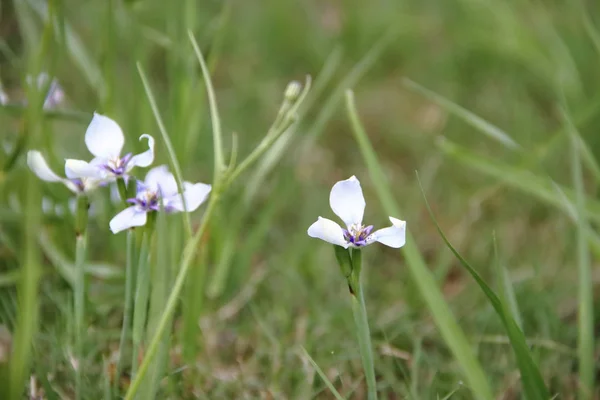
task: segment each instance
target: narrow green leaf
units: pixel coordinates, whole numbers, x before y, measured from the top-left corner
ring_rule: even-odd
[[[523,330],[522,320],[518,305],[511,280],[507,270],[504,265],[500,262],[498,254],[496,237],[494,232],[493,238],[494,254],[494,263],[499,277],[501,281],[500,285],[499,296],[504,304],[508,304],[511,315],[521,330]]]
[[[218,111],[214,90],[211,79],[209,70],[205,62],[204,58],[192,32],[188,30],[188,34],[196,55],[200,64],[205,82],[209,103],[211,116],[213,137],[215,163],[214,168],[214,182],[218,181],[220,176],[225,169],[220,118]]]
[[[471,126],[507,147],[513,149],[519,149],[520,145],[515,142],[507,133],[478,116],[444,97],[430,90],[407,78],[403,80],[405,86],[418,92],[436,103],[447,111],[461,119]]]
[[[334,386],[329,380],[326,375],[312,358],[304,347],[300,347],[304,356],[311,364],[317,373],[321,378],[329,390],[334,396],[338,400],[345,400],[345,398],[338,392]]]
[[[585,208],[585,202],[586,198],[580,156],[580,138],[566,110],[562,110],[562,115],[571,139],[572,159],[572,173],[575,192],[575,205],[577,233],[578,296],[578,347],[579,369],[579,399],[592,399],[594,392],[595,364],[594,347],[595,343],[594,328],[594,310],[593,283],[587,235],[589,231]]]
[[[519,328],[517,324],[506,307],[495,293],[485,282],[476,271],[458,252],[450,243],[439,225],[431,209],[424,192],[421,186],[425,203],[431,218],[435,225],[438,232],[447,246],[463,266],[475,280],[489,300],[498,315],[501,319],[511,343],[521,375],[521,379],[523,390],[529,400],[547,400],[550,396],[538,368],[531,355],[523,333]]]
[[[170,162],[173,168],[179,192],[181,196],[184,209],[184,212],[181,213],[188,236],[192,236],[191,218],[188,212],[186,211],[187,203],[183,197],[184,190],[183,177],[179,163],[168,133],[163,122],[153,94],[141,65],[138,61],[136,65],[154,116],[160,131],[163,141],[168,153]]]
[[[491,176],[502,181],[510,186],[514,187],[564,211],[566,211],[565,204],[559,197],[556,192],[556,184],[548,177],[542,177],[535,174],[529,169],[521,168],[477,155],[445,139],[440,139],[437,144],[444,153],[478,171],[486,175]],[[600,222],[600,202],[589,197],[585,199],[585,213],[587,217],[596,222]],[[575,191],[559,186],[558,186],[565,194],[572,203],[575,198]]]
[[[411,235],[407,233],[406,244],[402,249],[407,265],[415,283],[424,299],[442,336],[458,362],[472,391],[477,399],[490,400],[494,398],[490,387],[481,365],[473,353],[473,349],[465,334],[458,324],[443,295],[437,284],[434,276],[425,263]],[[367,167],[381,204],[388,215],[397,216],[401,215],[400,209],[394,199],[376,154],[360,121],[355,106],[352,91],[346,91],[346,105],[353,132]]]

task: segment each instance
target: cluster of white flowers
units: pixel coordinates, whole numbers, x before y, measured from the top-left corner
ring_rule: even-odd
[[[127,153],[122,155],[124,144],[124,135],[119,125],[113,120],[105,116],[95,113],[85,135],[85,144],[94,158],[89,162],[76,159],[67,159],[65,163],[66,178],[61,177],[52,171],[39,151],[29,151],[27,157],[28,166],[42,180],[61,183],[77,195],[86,195],[97,188],[122,179],[127,183],[130,179],[130,173],[134,167],[148,167],[153,163],[155,142],[152,136],[146,134],[140,135],[140,140],[147,139],[148,150],[140,154]],[[373,231],[373,225],[363,225],[365,202],[360,183],[356,177],[353,176],[346,180],[337,182],[333,187],[330,194],[330,205],[333,211],[346,224],[346,230],[332,220],[320,217],[308,229],[308,235],[345,248],[360,248],[376,242],[395,248],[404,247],[405,241],[406,222],[389,216],[392,226]],[[162,209],[166,212],[194,211],[205,201],[211,190],[211,184],[183,182],[183,193],[179,193],[175,178],[168,170],[167,166],[163,165],[153,168],[148,172],[144,181],[137,181],[137,197],[125,200],[132,205],[119,213],[110,222],[110,228],[114,234],[133,227],[146,225],[148,212],[157,212]],[[116,194],[113,185],[112,197]]]
[[[105,116],[95,113],[85,135],[85,142],[88,149],[94,157],[90,162],[74,159],[67,159],[65,163],[65,178],[53,172],[40,152],[33,150],[28,152],[27,157],[28,166],[43,181],[62,183],[76,195],[87,195],[97,188],[122,179],[126,182],[130,181],[130,173],[134,167],[148,167],[154,162],[154,138],[146,134],[140,136],[140,140],[147,139],[148,150],[135,156],[130,153],[121,155],[125,140],[120,126],[113,120]],[[148,172],[144,181],[137,181],[137,193],[135,198],[125,200],[133,205],[118,213],[110,222],[110,228],[114,234],[132,227],[145,225],[148,213],[160,211],[161,207],[167,212],[194,211],[205,201],[211,190],[211,186],[203,183],[183,182],[183,193],[178,193],[176,180],[165,165],[153,168]]]

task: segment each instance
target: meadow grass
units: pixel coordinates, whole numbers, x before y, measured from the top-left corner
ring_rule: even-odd
[[[192,1],[122,0],[79,2],[72,0],[16,0],[0,5],[0,85],[10,100],[0,107],[0,377],[0,399],[20,399],[26,394],[51,399],[367,398],[368,375],[364,373],[347,285],[330,245],[308,237],[305,230],[320,215],[332,219],[327,200],[331,185],[354,174],[361,180],[367,204],[365,219],[383,227],[389,214],[407,221],[407,245],[398,250],[375,244],[362,251],[362,276],[378,398],[444,399],[597,398],[597,261],[600,254],[598,183],[600,150],[599,7],[592,3],[474,0],[375,2]],[[82,137],[94,111],[110,116],[124,128],[126,147],[136,155],[145,149],[139,135],[149,133],[156,139],[155,165],[167,164],[178,180],[213,184],[210,200],[192,214],[157,215],[154,234],[144,228],[112,235],[108,223],[123,205],[111,200],[108,188],[93,192],[85,238],[76,241],[77,219],[68,212],[71,193],[62,186],[41,181],[27,168],[26,150],[41,150],[53,169],[62,175],[63,158],[90,159]],[[67,97],[57,108],[42,108],[47,88],[27,84],[27,78],[43,72],[58,79]],[[295,80],[305,89],[302,101],[286,103],[285,90]],[[142,180],[146,171],[137,167],[132,174]]]

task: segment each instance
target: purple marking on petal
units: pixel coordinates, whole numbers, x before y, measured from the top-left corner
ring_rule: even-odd
[[[372,225],[367,226],[352,226],[350,230],[343,230],[344,239],[350,244],[354,245],[355,247],[359,247],[364,246],[368,244],[367,239],[373,229]]]

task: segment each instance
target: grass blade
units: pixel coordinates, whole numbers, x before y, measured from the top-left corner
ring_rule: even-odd
[[[200,64],[205,82],[206,89],[209,101],[212,126],[215,162],[214,171],[214,177],[213,181],[217,182],[225,169],[223,150],[221,127],[220,119],[213,87],[210,75],[210,71],[206,65],[204,58],[192,32],[188,30],[188,34],[196,55]]]
[[[494,255],[494,262],[499,276],[501,280],[499,297],[501,298],[503,303],[508,304],[509,309],[513,318],[521,330],[523,330],[523,323],[514,291],[507,269],[501,264],[498,255],[497,244],[495,232],[493,237]]]
[[[523,333],[519,328],[517,324],[506,307],[499,298],[480,276],[477,272],[458,252],[451,244],[440,227],[431,209],[424,192],[421,186],[425,203],[431,218],[435,225],[438,232],[447,246],[457,258],[462,266],[465,268],[474,279],[487,297],[501,319],[511,343],[521,375],[521,380],[523,389],[528,400],[544,400],[549,399],[550,395],[537,366],[534,361],[531,355]]]
[[[514,166],[477,155],[445,139],[440,139],[437,144],[443,152],[464,164],[480,172],[500,180],[511,186],[531,195],[566,212],[568,211],[563,200],[558,196],[556,191],[557,185],[548,177],[541,177],[532,173],[531,170]],[[585,198],[585,212],[586,216],[596,222],[600,222],[600,202],[594,199]],[[569,201],[574,202],[575,194],[572,190],[558,186],[565,195]]]
[[[520,145],[515,142],[507,133],[478,116],[444,97],[430,90],[407,78],[403,80],[405,86],[421,94],[436,103],[447,111],[460,118],[468,124],[507,147],[511,149],[519,149]]]
[[[442,336],[460,365],[470,387],[476,398],[489,400],[494,398],[490,387],[481,365],[474,355],[473,350],[465,334],[458,324],[436,283],[435,277],[427,267],[414,241],[408,232],[403,252],[414,281],[427,304]],[[380,201],[387,214],[397,216],[401,214],[399,209],[386,182],[385,176],[374,150],[358,117],[352,91],[347,91],[346,96],[346,105],[353,132],[374,184]]]
[[[345,400],[345,398],[340,394],[329,380],[326,375],[312,358],[304,347],[300,347],[304,356],[311,364],[317,373],[321,378],[329,390],[334,396],[338,400]]]
[[[574,126],[566,111],[562,109],[562,115],[571,139],[572,159],[572,173],[575,192],[575,205],[577,233],[577,248],[578,284],[579,289],[578,298],[578,347],[579,369],[579,399],[592,399],[594,391],[594,380],[595,376],[594,367],[595,360],[594,351],[594,314],[593,283],[587,235],[588,229],[585,208],[585,192],[580,155],[580,142]]]
[[[155,118],[168,153],[171,164],[173,168],[179,192],[181,194],[184,211],[182,215],[188,236],[192,236],[192,230],[190,216],[186,209],[187,203],[183,197],[184,190],[183,181],[183,177],[179,163],[177,159],[176,154],[159,112],[154,96],[142,68],[141,64],[138,62],[136,65],[154,116]]]

